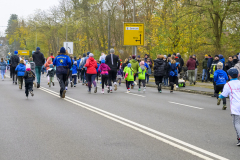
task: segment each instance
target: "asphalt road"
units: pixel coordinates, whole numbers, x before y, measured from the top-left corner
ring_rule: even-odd
[[[175,92],[171,95],[168,90],[163,90],[163,93],[157,93],[156,88],[147,88],[146,93],[138,92],[137,89],[132,90],[130,94],[126,93],[125,84],[118,88],[117,92],[101,94],[101,88],[98,88],[98,94],[88,94],[86,86],[78,84],[76,88],[69,88],[66,95],[66,99],[59,99],[59,87],[58,83],[53,87],[49,88],[47,85],[47,77],[42,77],[41,89],[34,89],[35,96],[28,99],[25,98],[24,89],[19,91],[18,86],[12,84],[11,80],[0,81],[0,89],[1,93],[0,100],[0,160],[47,160],[93,160],[98,159],[103,160],[116,160],[120,159],[139,160],[168,160],[177,159],[184,160],[207,159],[234,159],[238,160],[240,155],[239,148],[235,146],[236,142],[236,134],[232,124],[229,108],[225,111],[220,110],[222,106],[216,106],[216,99],[207,96],[190,94],[179,92]]]

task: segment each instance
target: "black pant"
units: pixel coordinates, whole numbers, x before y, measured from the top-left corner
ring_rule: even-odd
[[[109,71],[109,75],[108,82],[109,86],[112,86],[112,80],[115,84],[116,80],[117,71],[113,70],[111,70]]]
[[[213,79],[214,92],[215,95],[216,89],[216,84]]]
[[[74,85],[78,84],[77,83],[77,75],[72,75],[72,77]]]
[[[160,83],[161,85],[163,78],[163,76],[154,76],[156,85],[159,86]]]
[[[129,89],[130,89],[130,84],[132,87],[134,82],[132,81],[131,81],[126,81],[126,88]]]
[[[138,74],[136,73],[134,76],[134,81],[136,81],[136,78]]]
[[[175,76],[169,76],[169,83],[171,87],[171,90],[173,90],[174,86],[175,83],[176,85],[176,81],[177,77]]]
[[[84,84],[85,77],[85,74],[86,72],[84,67],[81,71],[81,79]]]
[[[33,82],[26,82],[25,80],[25,92],[26,96],[28,96],[30,91],[33,91]]]
[[[57,74],[57,78],[59,82],[60,86],[60,95],[62,95],[62,93],[65,89],[65,84],[67,80],[68,76],[67,78],[67,74]]]
[[[219,92],[223,92],[224,84],[220,84],[222,85],[215,85],[215,94],[218,100],[219,96]],[[223,104],[226,105],[226,98],[223,98]]]
[[[77,76],[79,80],[81,76],[81,70],[77,70]]]
[[[108,77],[108,75],[102,75],[101,77],[102,89],[104,89],[104,85],[107,85]]]
[[[139,80],[139,90],[141,87],[141,82],[143,85],[143,87],[146,87],[146,80]]]
[[[13,82],[17,82],[17,71],[15,71],[16,67],[11,67],[12,72],[11,70]]]

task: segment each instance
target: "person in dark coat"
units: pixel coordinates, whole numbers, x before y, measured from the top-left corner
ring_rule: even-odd
[[[211,82],[212,80],[210,77],[210,69],[213,62],[213,57],[212,59],[211,55],[208,55],[208,60],[207,64],[208,72],[208,78]]]
[[[187,64],[188,70],[188,79],[190,83],[191,86],[192,84],[193,82],[195,86],[195,80],[196,82],[195,76],[196,62],[194,58],[192,57],[194,56],[190,56],[189,61],[188,59],[186,66]]]
[[[208,76],[208,69],[207,65],[208,61],[208,55],[205,55],[205,57],[202,63],[203,72],[202,73],[202,82],[204,82],[204,78],[205,78],[205,82],[207,82]]]
[[[33,60],[33,62],[34,62],[36,66],[35,67],[35,72],[37,79],[37,88],[41,87],[40,86],[41,72],[42,67],[45,63],[45,59],[43,53],[40,52],[40,48],[38,46],[36,49],[36,53],[35,51],[32,56]]]
[[[18,51],[15,51],[13,56],[11,56],[10,61],[11,61],[10,65],[10,69],[11,69],[13,84],[14,82],[17,86],[17,72],[15,70],[20,61],[19,57],[18,56]]]
[[[118,57],[118,56],[115,55],[115,51],[112,47],[112,49],[110,49],[110,53],[107,57],[106,55],[105,65],[106,63],[110,68],[111,70],[109,72],[109,77],[108,81],[109,85],[108,92],[111,92],[112,94],[112,80],[114,84],[114,88],[115,92],[117,89],[117,85],[116,80],[117,70],[119,69],[120,65],[120,61]]]
[[[162,55],[158,55],[156,60],[154,60],[154,74],[155,82],[158,87],[158,92],[160,92],[161,94],[162,90],[161,88],[163,77],[166,73],[166,62],[163,60],[164,56]]]
[[[225,67],[225,71],[227,71],[231,68],[234,67],[233,62],[233,58],[234,57],[230,56],[229,55],[228,62],[226,62]]]

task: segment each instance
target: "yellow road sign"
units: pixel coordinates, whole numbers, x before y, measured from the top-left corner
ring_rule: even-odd
[[[24,55],[28,56],[29,54],[29,50],[18,50],[18,54],[20,55]]]
[[[144,23],[124,23],[124,45],[127,46],[144,46],[144,40],[145,36]]]

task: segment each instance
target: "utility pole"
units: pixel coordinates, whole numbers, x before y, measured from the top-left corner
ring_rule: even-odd
[[[135,0],[133,0],[133,23],[135,23],[135,14],[136,16],[135,9]],[[137,46],[133,46],[133,55],[135,55],[136,57],[137,53]]]
[[[110,49],[111,45],[110,38],[110,20],[111,10],[108,10],[108,54],[110,54]]]

